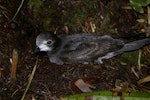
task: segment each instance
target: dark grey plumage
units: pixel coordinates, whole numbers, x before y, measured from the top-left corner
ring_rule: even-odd
[[[102,63],[103,58],[104,59],[108,59],[112,57],[120,54],[124,52],[131,51],[139,49],[144,46],[150,44],[150,39],[148,38],[142,39],[127,43],[122,39],[115,39],[108,35],[100,36],[102,35],[94,34],[85,34],[87,33],[79,34],[68,35],[62,36],[60,35],[56,36],[55,34],[49,33],[42,33],[38,35],[36,39],[36,44],[38,51],[46,51],[50,60],[50,62],[55,63],[61,65],[65,63],[63,62],[73,62],[86,63],[94,61],[100,63]]]

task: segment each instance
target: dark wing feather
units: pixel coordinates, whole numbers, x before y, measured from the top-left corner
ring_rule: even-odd
[[[66,41],[60,53],[60,58],[66,61],[76,61],[80,62],[85,61],[92,61],[96,59],[101,56],[103,56],[110,52],[117,50],[123,47],[124,43],[122,41],[115,39],[114,39],[107,35],[103,36],[97,35],[81,34],[75,34],[77,35],[73,35],[69,36],[65,39]]]

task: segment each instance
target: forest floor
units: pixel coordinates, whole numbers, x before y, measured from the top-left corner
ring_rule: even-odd
[[[29,78],[35,65],[38,59],[38,62],[36,70],[30,86],[25,97],[25,100],[29,100],[33,99],[38,100],[55,100],[60,97],[79,93],[83,93],[75,84],[76,80],[82,79],[86,83],[91,84],[91,91],[99,91],[104,90],[111,91],[116,90],[120,87],[119,91],[126,92],[134,92],[139,91],[146,92],[150,92],[149,86],[150,86],[149,81],[145,82],[140,80],[150,75],[150,47],[146,46],[139,51],[139,50],[123,54],[104,61],[104,63],[100,64],[92,63],[87,65],[76,63],[67,63],[63,65],[57,65],[50,62],[46,54],[38,55],[33,55],[34,49],[36,48],[35,43],[36,36],[42,31],[53,31],[59,34],[72,34],[84,32],[94,34],[94,33],[115,35],[116,36],[129,36],[136,33],[144,32],[147,24],[147,12],[141,14],[135,11],[130,7],[130,3],[126,0],[123,1],[119,0],[89,0],[91,1],[81,0],[74,1],[56,0],[51,1],[45,0],[31,0],[24,2],[22,7],[15,19],[11,21],[12,18],[16,12],[21,2],[13,0],[2,0],[0,6],[0,100],[20,100],[22,97],[28,83]],[[16,71],[15,73],[15,68],[11,68],[17,65]],[[141,51],[141,58],[139,57],[140,53]],[[18,57],[13,57],[13,55],[16,56],[18,55]]]

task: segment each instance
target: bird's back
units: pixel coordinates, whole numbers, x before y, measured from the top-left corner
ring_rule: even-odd
[[[66,61],[71,61],[82,62],[86,62],[93,61],[98,58],[98,57],[103,56],[110,52],[118,50],[123,47],[124,44],[123,41],[116,39],[114,39],[107,35],[101,36],[102,35],[92,34],[76,34],[74,35],[69,35],[65,37],[62,37],[63,43],[63,45],[60,52],[60,58]]]

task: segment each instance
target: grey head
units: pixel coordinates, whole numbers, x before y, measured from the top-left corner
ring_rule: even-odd
[[[44,33],[42,33],[37,36],[36,40],[36,44],[37,48],[36,48],[35,52],[41,51],[50,52],[48,53],[52,52],[50,53],[55,52],[56,52],[60,45],[61,45],[61,41],[55,34],[46,32]]]

